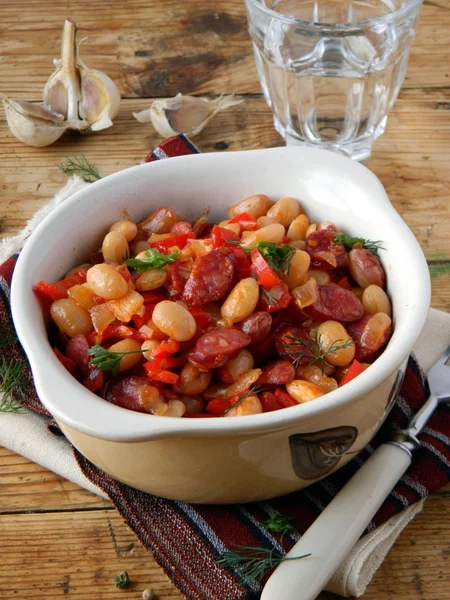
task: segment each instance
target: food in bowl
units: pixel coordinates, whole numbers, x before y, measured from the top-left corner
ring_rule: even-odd
[[[232,206],[227,220],[211,225],[204,216],[191,225],[169,207],[161,207],[138,224],[126,219],[114,222],[103,239],[101,250],[54,284],[41,280],[33,289],[46,304],[57,330],[50,333],[56,355],[67,369],[88,389],[113,404],[132,410],[163,416],[199,418],[245,416],[282,409],[313,401],[354,379],[381,354],[392,333],[391,304],[386,291],[386,274],[376,254],[381,242],[349,237],[331,222],[312,223],[297,200],[288,196],[274,202],[264,194],[255,194]]]

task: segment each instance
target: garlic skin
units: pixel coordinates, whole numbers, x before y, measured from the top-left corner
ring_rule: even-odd
[[[109,77],[101,71],[89,68],[79,57],[79,47],[76,42],[76,25],[68,18],[63,27],[61,58],[54,61],[56,68],[55,72],[51,75],[44,88],[44,105],[51,110],[63,115],[70,129],[99,131],[112,125],[112,120],[117,114],[120,104],[120,93],[117,87]]]
[[[10,130],[17,139],[27,145],[35,147],[44,147],[53,143],[59,139],[66,130],[67,126],[62,115],[53,112],[40,105],[34,104],[24,101],[11,100],[7,96],[0,94],[4,106],[7,122]]]
[[[236,99],[234,94],[222,95],[216,99],[200,98],[179,93],[173,98],[154,101],[150,108],[133,114],[140,123],[152,122],[154,128],[162,137],[170,137],[182,133],[192,136],[198,134],[217,113],[230,107],[242,103],[244,99]]]

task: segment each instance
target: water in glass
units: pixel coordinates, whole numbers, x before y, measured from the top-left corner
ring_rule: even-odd
[[[246,0],[249,27],[253,42],[257,67],[265,99],[273,111],[275,127],[289,144],[305,143],[337,150],[359,160],[369,156],[372,143],[385,129],[388,111],[394,104],[405,76],[409,52],[422,0]]]

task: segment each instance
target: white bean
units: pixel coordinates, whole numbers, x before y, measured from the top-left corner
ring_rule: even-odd
[[[132,352],[131,354],[127,354],[123,356],[120,360],[119,367],[119,373],[129,369],[133,367],[141,360],[142,356],[141,352],[139,352],[141,349],[141,345],[139,341],[132,339],[125,339],[116,343],[109,347],[110,352]]]
[[[248,232],[244,232],[241,239],[241,246],[246,249],[255,246],[258,242],[263,241],[272,242],[276,244],[282,241],[282,240],[285,235],[285,229],[280,223],[273,223],[255,231]]]
[[[213,374],[209,371],[203,372],[189,362],[183,367],[178,380],[174,387],[177,392],[187,395],[197,395],[203,393],[209,385]]]
[[[160,302],[155,306],[152,318],[155,325],[164,333],[175,340],[182,341],[186,341],[192,338],[196,331],[196,321],[189,311],[182,305],[176,302],[165,300]]]
[[[136,289],[139,291],[150,291],[158,288],[163,285],[167,278],[167,272],[162,269],[153,269],[143,273],[135,282]]]
[[[118,231],[111,231],[104,238],[102,246],[102,252],[105,262],[110,263],[122,263],[129,254],[129,250],[128,243],[124,235]]]
[[[231,207],[229,211],[230,218],[245,212],[257,219],[260,217],[265,215],[272,205],[272,202],[269,197],[263,194],[255,194],[244,199]]]
[[[120,220],[112,224],[110,228],[110,232],[115,231],[121,233],[129,243],[136,237],[138,229],[136,224],[129,220]]]
[[[364,289],[361,300],[366,314],[374,314],[381,312],[391,316],[392,312],[391,303],[387,294],[382,288],[374,284],[372,284]]]
[[[79,334],[86,335],[93,331],[92,321],[88,311],[83,308],[70,298],[57,300],[52,304],[50,311],[52,318],[60,330],[71,338]]]
[[[279,223],[285,227],[289,227],[292,222],[301,212],[301,208],[297,200],[291,197],[284,197],[274,204],[267,212],[267,216],[275,220],[275,222]]]
[[[255,279],[250,277],[241,280],[234,287],[221,307],[221,314],[225,321],[230,325],[241,321],[254,312],[259,299],[259,286]]]
[[[337,321],[332,320],[328,320],[319,325],[317,332],[321,350],[326,353],[325,358],[328,363],[334,366],[345,366],[351,363],[355,355],[355,344],[347,332],[342,324]],[[332,346],[341,347],[331,352],[327,352]]]
[[[282,274],[282,278],[284,282],[290,290],[298,286],[305,284],[308,278],[308,270],[310,265],[311,259],[309,254],[302,250],[296,250],[290,262],[288,274]]]
[[[324,391],[317,385],[313,383],[307,381],[299,380],[294,380],[287,384],[286,383],[286,388],[290,396],[299,403],[303,403],[308,402],[317,398],[324,395]]]
[[[308,217],[304,214],[300,214],[292,221],[288,228],[287,235],[292,241],[296,241],[305,240],[306,236],[306,232],[309,226],[309,221]]]
[[[128,284],[121,274],[108,264],[98,264],[90,268],[87,272],[87,282],[91,290],[97,295],[105,299],[110,300],[119,299],[127,293],[128,289]]]

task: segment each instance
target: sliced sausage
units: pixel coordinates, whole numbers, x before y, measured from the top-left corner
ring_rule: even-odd
[[[285,360],[277,360],[263,367],[263,371],[257,382],[258,384],[265,385],[263,384],[272,385],[282,385],[288,383],[294,379],[296,371],[292,363],[288,362]]]
[[[364,289],[371,285],[376,285],[384,289],[386,285],[386,276],[382,265],[377,257],[371,252],[364,248],[354,248],[350,251],[349,258],[349,269],[352,276],[358,286]]]
[[[292,327],[282,327],[277,333],[275,337],[277,351],[280,357],[297,364],[309,364],[313,358],[314,340],[312,332],[306,328]]]
[[[352,323],[347,326],[347,331],[354,341],[356,346],[355,358],[359,361],[366,362],[370,362],[376,358],[376,353],[386,345],[392,333],[392,322],[390,317],[384,313],[381,312],[374,315],[366,315],[356,322]]]
[[[116,379],[108,383],[104,396],[107,401],[118,406],[131,410],[146,413],[150,412],[153,405],[163,400],[157,388],[151,385],[148,377],[136,376],[127,376],[120,379]]]
[[[90,363],[91,359],[88,353],[89,343],[84,335],[76,335],[68,342],[65,355],[74,362],[76,366],[75,374],[77,379],[88,389],[93,392],[100,390],[103,385],[104,377],[104,373]]]
[[[261,343],[268,336],[272,323],[272,316],[267,312],[261,311],[252,314],[240,323],[240,328],[242,332],[250,336],[252,345]]]
[[[192,225],[189,223],[184,221],[180,221],[176,223],[171,227],[170,233],[177,235],[185,234],[188,233],[192,233]]]
[[[236,329],[216,328],[207,332],[198,339],[194,348],[188,355],[188,360],[194,365],[201,369],[210,369],[220,367],[226,363],[231,358],[237,355],[240,351],[251,343],[251,337]]]
[[[152,233],[160,234],[169,233],[174,224],[179,221],[179,218],[175,211],[167,207],[161,207],[153,212],[144,220],[138,223],[138,239],[148,239]]]
[[[183,300],[190,305],[202,305],[219,300],[227,293],[233,283],[236,272],[236,259],[233,253],[229,250],[225,248],[219,248],[208,253],[196,260],[193,268],[184,288],[183,296]]]
[[[362,317],[364,313],[364,309],[360,300],[350,291],[338,286],[330,286],[318,285],[318,298],[313,304],[303,309],[304,313],[312,319],[320,321],[331,320],[343,322],[351,322],[356,321]]]
[[[343,267],[347,265],[349,260],[348,253],[343,244],[335,244],[334,229],[329,228],[311,232],[305,240],[305,251],[311,256],[311,267],[324,270],[330,270]]]

